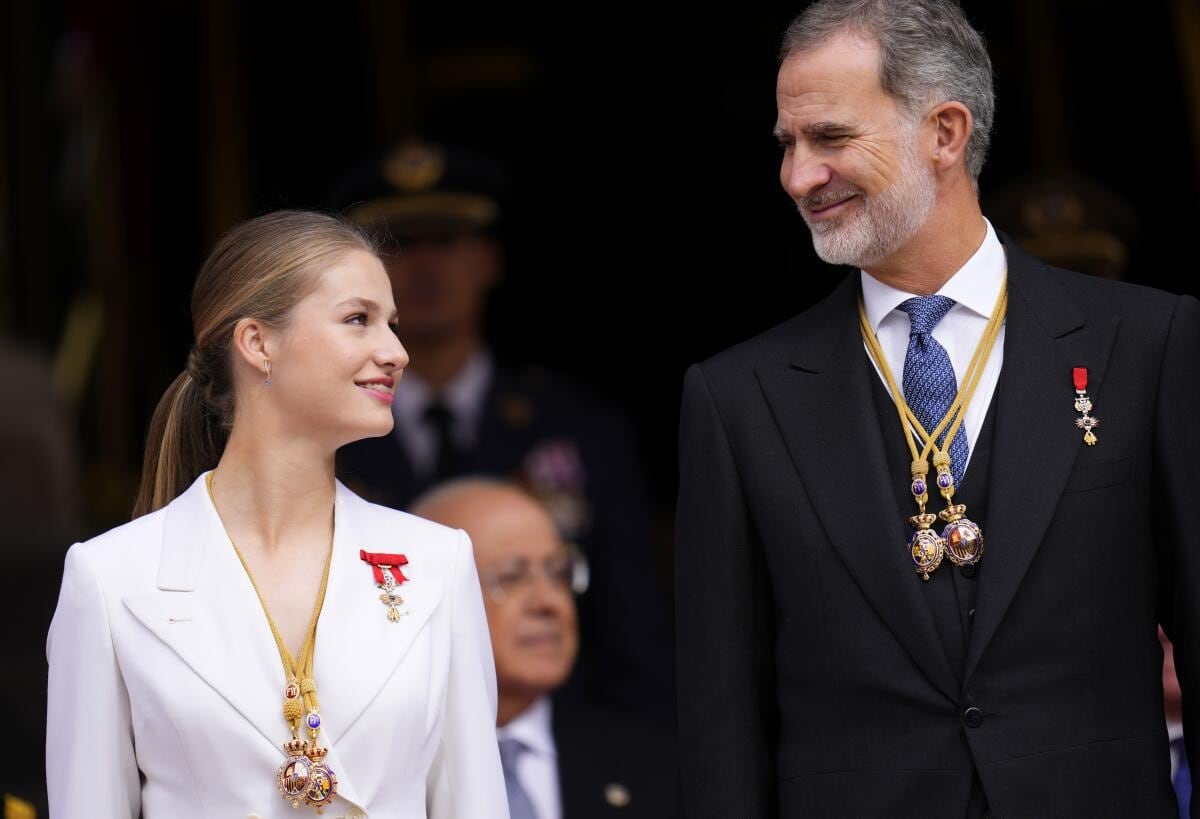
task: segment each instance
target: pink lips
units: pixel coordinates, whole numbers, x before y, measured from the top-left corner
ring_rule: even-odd
[[[361,389],[368,394],[382,403],[390,405],[394,400],[394,395],[389,392],[383,392],[360,386]]]
[[[371,379],[361,382],[356,382],[357,387],[381,402],[389,405],[393,403],[394,399],[393,389],[395,381],[393,378],[385,376]],[[386,389],[375,389],[368,385],[381,385]]]

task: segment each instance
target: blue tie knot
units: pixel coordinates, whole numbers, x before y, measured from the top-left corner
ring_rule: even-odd
[[[909,315],[911,327],[910,334],[928,334],[956,303],[953,299],[944,296],[935,295],[931,296],[909,298],[898,307]]]

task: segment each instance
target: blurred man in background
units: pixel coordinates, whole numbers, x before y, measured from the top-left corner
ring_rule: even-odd
[[[0,335],[0,382],[10,389],[12,399],[0,403],[0,517],[4,522],[4,536],[0,540],[0,558],[7,583],[0,610],[4,622],[29,626],[9,629],[0,658],[0,700],[21,705],[11,710],[5,728],[14,747],[43,748],[45,744],[47,668],[45,650],[45,627],[53,612],[62,573],[62,562],[67,545],[80,536],[82,527],[78,455],[68,409],[48,357]],[[44,767],[41,753],[14,755],[0,771],[3,819],[26,819],[46,810]]]
[[[680,811],[673,739],[659,728],[558,692],[570,673],[579,646],[573,590],[579,591],[581,577],[571,552],[558,535],[554,522],[541,504],[521,489],[497,481],[467,478],[434,489],[413,505],[413,513],[467,531],[473,541],[496,665],[499,698],[498,733],[512,819],[583,819],[613,815],[614,808],[627,818],[670,819]]]

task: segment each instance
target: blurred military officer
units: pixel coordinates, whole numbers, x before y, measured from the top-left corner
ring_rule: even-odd
[[[664,583],[655,573],[646,483],[629,424],[622,413],[580,385],[540,367],[497,360],[483,336],[486,298],[504,273],[500,231],[503,202],[509,183],[505,168],[482,154],[459,147],[410,141],[354,167],[331,192],[330,204],[357,223],[375,228],[385,244],[385,259],[399,313],[399,332],[412,360],[396,388],[394,434],[349,445],[339,455],[341,478],[370,500],[401,508],[429,486],[463,474],[491,475],[519,481],[548,506],[564,539],[576,543],[585,554],[591,573],[590,591],[578,601],[584,650],[573,683],[611,704],[663,717],[672,697],[670,634]],[[539,310],[531,305],[526,318],[536,322]]]

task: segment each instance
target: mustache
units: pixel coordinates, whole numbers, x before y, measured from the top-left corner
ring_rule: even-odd
[[[797,206],[802,211],[809,211],[839,202],[861,193],[860,189],[849,189],[817,192],[797,200]]]

